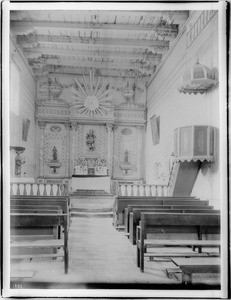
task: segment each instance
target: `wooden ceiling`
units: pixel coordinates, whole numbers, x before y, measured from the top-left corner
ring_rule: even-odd
[[[77,10],[69,11],[65,10],[55,11],[24,11],[11,11],[11,31],[19,46],[22,50],[35,75],[38,76],[49,74],[89,74],[89,69],[93,68],[96,74],[103,76],[112,76],[142,78],[148,78],[153,74],[174,40],[177,36],[180,29],[186,21],[189,15],[188,11],[91,11]]]

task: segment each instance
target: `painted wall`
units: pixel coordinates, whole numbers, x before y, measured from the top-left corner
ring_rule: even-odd
[[[15,150],[11,150],[11,179],[15,181],[27,178],[35,178],[35,117],[35,108],[36,86],[34,78],[30,72],[24,61],[14,45],[13,40],[11,40],[10,47],[11,56],[10,59],[10,73],[11,78],[10,83],[10,146],[21,146],[26,148],[22,156],[25,158],[25,162],[22,166],[20,177],[15,178]],[[29,124],[28,136],[26,140],[23,140],[22,131],[23,133],[23,121],[25,124],[27,119]]]
[[[115,126],[114,133],[114,143],[113,164],[114,162],[113,169],[113,178],[121,180],[143,180],[143,146],[142,148],[143,143],[143,139],[144,133],[143,135],[144,128],[140,126]]]
[[[149,86],[147,92],[147,104],[148,108],[146,138],[146,183],[168,183],[171,160],[171,155],[173,151],[174,133],[175,128],[192,125],[209,125],[214,126],[219,129],[219,102],[218,85],[205,94],[199,94],[195,95],[183,94],[178,91],[178,87],[183,83],[183,73],[196,62],[196,59],[199,58],[200,63],[212,68],[218,68],[218,16],[216,13],[204,28],[198,26],[195,38],[190,40],[190,46],[188,42],[188,32],[202,12],[198,12],[192,15],[166,59],[160,68],[151,84]],[[210,165],[203,163],[192,191],[192,195],[205,199],[209,199],[212,205],[219,208],[219,166],[218,153],[216,153],[216,161]],[[160,141],[158,145],[153,145],[150,123],[150,119],[153,115],[160,116]]]

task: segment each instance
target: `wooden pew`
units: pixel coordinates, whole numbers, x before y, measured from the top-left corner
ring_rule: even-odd
[[[54,227],[61,226],[64,228],[64,240],[56,239],[44,240],[28,241],[30,240],[11,241],[11,250],[16,249],[16,250],[30,248],[53,248],[51,249],[63,248],[64,252],[63,254],[52,253],[46,254],[21,254],[11,255],[11,259],[20,259],[40,257],[60,257],[58,256],[64,257],[64,270],[66,275],[68,272],[68,265],[69,261],[68,250],[68,237],[67,218],[67,214],[53,214],[47,215],[49,214],[33,213],[11,213],[10,220],[11,228],[15,229],[16,228],[50,227]]]
[[[149,213],[142,212],[140,224],[137,228],[136,236],[137,252],[137,265],[143,273],[144,269],[144,255],[147,247],[152,248],[169,246],[180,247],[200,247],[220,247],[220,240],[202,240],[203,234],[220,234],[220,214],[190,213]],[[155,239],[147,239],[147,233],[155,233]],[[184,235],[184,239],[172,239],[179,233]],[[179,253],[179,255],[190,257],[190,253]],[[151,253],[150,252],[150,256],[155,257],[155,254]],[[185,238],[185,235],[190,236],[190,239]],[[196,237],[191,238],[192,234]],[[145,256],[149,256],[147,252]],[[171,253],[168,254],[171,258]]]
[[[64,214],[69,214],[69,197],[65,196],[46,196],[48,197],[42,196],[33,196],[35,197],[27,196],[11,196],[10,203],[11,201],[11,206],[14,205],[39,205],[41,208],[43,205],[54,206],[60,206]]]
[[[23,199],[39,199],[44,200],[48,199],[52,200],[54,199],[67,200],[68,204],[69,206],[70,204],[70,197],[69,195],[55,196],[56,195],[52,196],[40,196],[36,195],[38,196],[30,195],[10,195],[10,200]]]
[[[208,200],[201,200],[193,198],[193,201],[191,198],[187,197],[186,198],[182,197],[153,197],[147,200],[145,196],[141,199],[137,199],[133,197],[128,198],[127,200],[128,197],[124,198],[116,198],[115,203],[115,205],[113,217],[114,226],[116,227],[120,226],[124,226],[124,214],[125,208],[129,205],[189,205],[208,206],[209,203]]]
[[[58,198],[59,202],[59,204],[61,200],[61,205],[56,205],[56,202],[53,201],[57,198],[55,197],[52,198],[52,204],[54,204],[55,205],[51,205],[45,201],[44,197],[37,197],[39,196],[33,197],[27,196],[23,198],[21,195],[18,200],[15,195],[14,198],[11,202],[11,212],[14,213],[48,213],[69,213],[69,209],[67,206],[67,197]],[[48,229],[43,228],[41,232],[41,236],[49,236],[53,235],[56,238],[60,238],[62,234],[62,232],[60,226],[56,227],[58,228],[46,228]],[[29,235],[40,234],[38,228],[34,228],[33,231],[31,228],[30,232],[26,230],[19,229],[11,235],[14,235],[18,236],[26,234],[29,238]],[[26,203],[30,203],[30,205],[23,204],[25,199],[28,200]],[[40,198],[42,198],[43,203],[41,205]],[[12,202],[15,203],[15,202],[19,202],[19,204],[12,204]],[[68,228],[69,226],[69,217],[68,219]]]
[[[32,204],[34,205],[11,205],[10,208],[12,210],[16,209],[20,209],[41,210],[41,209],[46,210],[61,210],[61,206],[56,206],[48,205],[44,204],[42,207],[42,209],[40,205]]]
[[[13,209],[13,208],[9,211],[12,213],[38,213],[49,214],[53,214],[62,213],[61,207],[60,209],[46,209],[32,208],[28,209],[27,207],[27,209],[23,208]]]
[[[147,209],[143,208],[140,209],[134,208],[130,214],[129,223],[129,239],[132,244],[135,245],[136,241],[136,228],[139,224],[139,222],[141,219],[141,213],[144,212],[158,212],[175,213],[213,213],[218,214],[221,212],[218,210],[213,210],[205,208],[199,209],[195,209],[194,207],[188,206],[188,208],[184,206],[180,207],[179,205],[179,207],[172,209],[167,209],[151,208]]]
[[[133,209],[137,208],[138,209],[159,209],[157,208],[165,209],[163,208],[170,209],[197,209],[195,210],[203,209],[212,210],[213,208],[213,206],[207,206],[206,204],[206,207],[199,205],[195,206],[191,205],[165,205],[164,208],[161,204],[161,206],[149,205],[129,205],[125,208],[124,213],[124,218],[125,234],[129,233],[129,216]]]

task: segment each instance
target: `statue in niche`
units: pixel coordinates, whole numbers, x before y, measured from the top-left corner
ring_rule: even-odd
[[[52,169],[52,173],[54,174],[58,174],[59,170],[59,169],[62,165],[62,164],[58,159],[57,152],[57,148],[54,146],[52,150],[52,161],[51,159],[48,163],[48,166]]]
[[[57,150],[55,146],[54,147],[52,151],[53,153],[53,161],[57,161],[58,160],[57,157]]]
[[[86,143],[90,151],[94,151],[95,149],[95,141],[96,137],[94,133],[94,130],[91,129],[91,131],[90,129],[88,134],[87,132],[86,139]]]
[[[124,162],[120,165],[120,169],[123,171],[124,175],[129,175],[133,172],[137,170],[136,166],[131,164],[129,161],[129,154],[128,150],[125,150],[124,155]]]
[[[22,164],[26,163],[25,162],[23,158],[22,158],[18,152],[17,153],[17,154],[15,158],[15,174],[16,176],[20,176],[21,174],[21,168]]]

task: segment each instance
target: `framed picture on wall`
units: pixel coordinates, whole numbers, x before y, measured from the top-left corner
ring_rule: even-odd
[[[30,124],[30,120],[28,119],[23,119],[22,130],[22,139],[23,141],[27,141],[29,129]]]
[[[156,117],[156,115],[153,115],[150,119],[151,128],[152,134],[153,145],[159,144],[160,140],[160,116]]]

